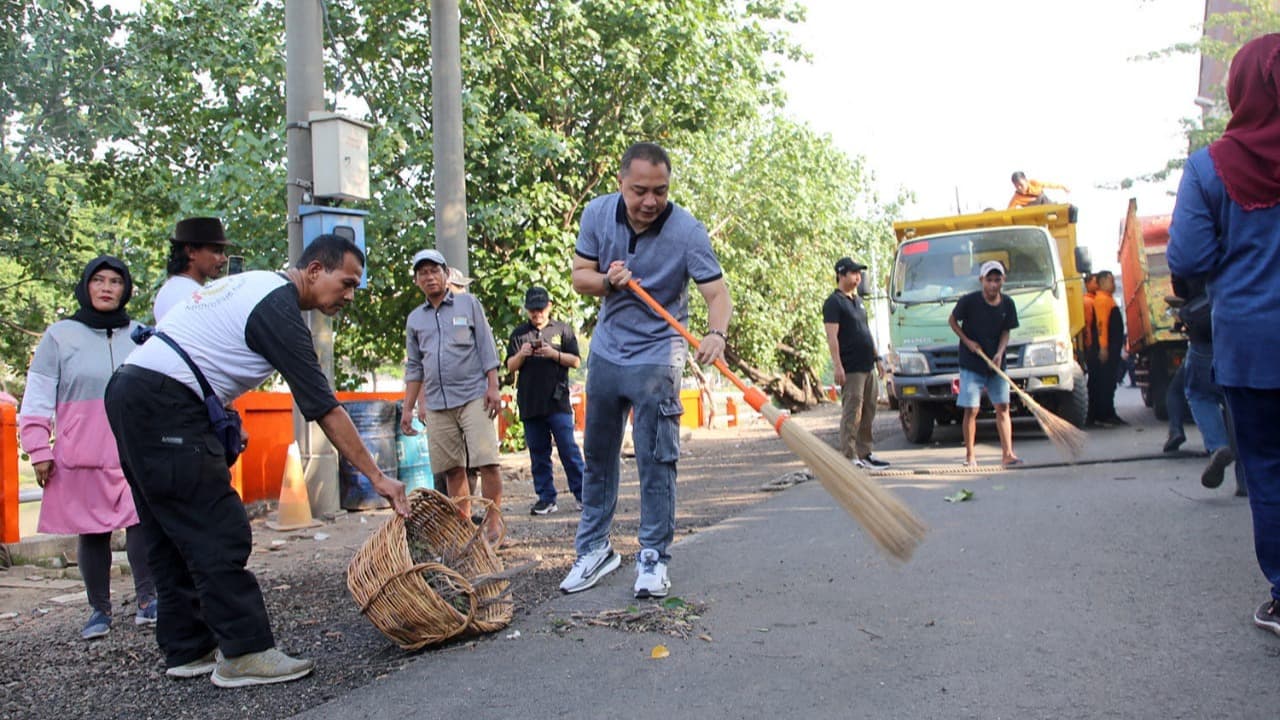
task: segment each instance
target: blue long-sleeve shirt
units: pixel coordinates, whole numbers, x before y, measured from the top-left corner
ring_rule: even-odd
[[[1206,148],[1189,156],[1181,179],[1172,221],[1166,259],[1173,274],[1187,277],[1204,276],[1213,304],[1214,371],[1218,384],[1231,387],[1280,388],[1280,365],[1275,359],[1280,343],[1280,205],[1248,212],[1230,198]]]

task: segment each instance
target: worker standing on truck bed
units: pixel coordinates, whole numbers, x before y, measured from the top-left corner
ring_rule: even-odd
[[[1028,179],[1022,171],[1012,173],[1011,180],[1015,188],[1015,192],[1008,205],[1009,209],[1035,205],[1051,204],[1053,202],[1044,193],[1044,189],[1059,189],[1070,194],[1070,189],[1063,185],[1051,182]]]

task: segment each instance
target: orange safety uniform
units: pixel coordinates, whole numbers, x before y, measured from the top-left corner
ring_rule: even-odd
[[[1015,191],[1008,205],[1008,209],[1023,207],[1034,203],[1039,200],[1046,188],[1065,190],[1068,188],[1060,184],[1028,179],[1028,191],[1025,193]]]
[[[1084,327],[1082,331],[1084,349],[1088,350],[1092,348],[1094,341],[1095,297],[1098,289],[1096,279],[1090,277],[1085,285],[1086,292],[1083,298],[1084,320]]]
[[[1095,295],[1093,304],[1095,332],[1093,340],[1100,350],[1109,350],[1110,340],[1110,324],[1113,320],[1113,312],[1118,308],[1111,293],[1099,289]],[[1118,316],[1118,312],[1114,314]]]

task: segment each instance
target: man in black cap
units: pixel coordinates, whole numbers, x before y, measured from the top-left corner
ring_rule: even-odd
[[[192,293],[201,289],[208,281],[218,277],[227,263],[226,247],[227,243],[222,224],[218,218],[204,217],[192,217],[179,221],[171,238],[170,254],[167,265],[168,278],[156,295],[153,309],[156,325],[176,305],[191,297]]]
[[[579,349],[573,329],[565,323],[550,319],[552,306],[547,289],[535,286],[527,289],[524,306],[530,320],[518,326],[510,336],[506,366],[509,372],[519,372],[517,382],[517,402],[531,461],[533,480],[538,499],[531,509],[531,515],[546,515],[557,511],[557,494],[552,473],[551,444],[554,439],[570,490],[580,505],[584,462],[574,436],[574,424],[568,384],[568,369],[580,366]]]
[[[842,257],[835,264],[837,287],[823,305],[823,321],[836,382],[841,387],[842,409],[839,450],[859,467],[884,468],[890,464],[872,455],[873,438],[872,431],[878,397],[878,380],[870,371],[875,368],[879,377],[883,379],[884,371],[869,325],[866,311],[857,293],[866,266],[855,262],[850,257]]]

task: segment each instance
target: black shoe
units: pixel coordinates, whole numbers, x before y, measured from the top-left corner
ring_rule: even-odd
[[[1246,486],[1242,484],[1238,484],[1235,491],[1234,495],[1237,497],[1248,497],[1248,491]]]
[[[874,455],[869,453],[868,455],[860,459],[864,466],[874,469],[882,469],[890,466],[889,462],[874,457]]]
[[[1186,436],[1182,433],[1177,435],[1170,435],[1163,447],[1163,453],[1172,453],[1177,451],[1186,440]]]
[[[1203,472],[1201,478],[1202,485],[1207,488],[1217,488],[1223,483],[1225,469],[1236,459],[1230,447],[1223,447],[1214,451],[1210,457],[1210,461]]]
[[[555,512],[559,509],[555,502],[550,502],[539,499],[531,509],[531,515],[547,515]]]
[[[1117,415],[1114,415],[1104,421],[1110,425],[1117,426],[1127,426],[1129,423]]]
[[[1253,618],[1254,624],[1258,627],[1280,635],[1280,601],[1271,599],[1261,605],[1255,612]]]

